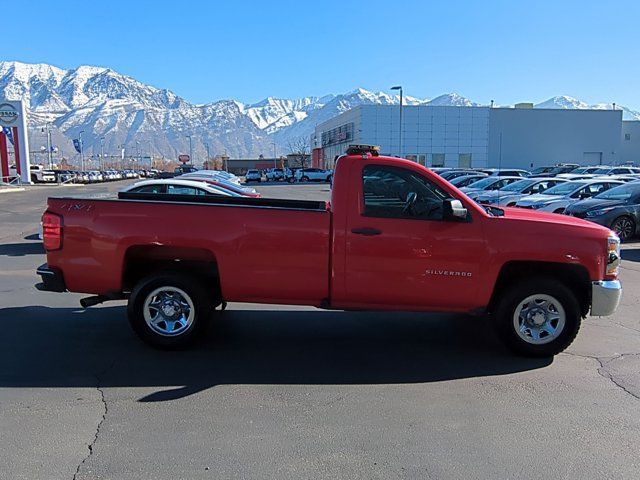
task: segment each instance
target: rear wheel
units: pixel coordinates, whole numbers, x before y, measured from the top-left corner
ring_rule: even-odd
[[[168,349],[179,349],[188,346],[201,336],[208,324],[214,308],[214,302],[203,287],[193,279],[186,276],[168,273],[149,276],[138,283],[134,289],[129,299],[127,312],[130,324],[137,335],[144,341],[155,348]]]
[[[617,218],[613,221],[611,225],[611,229],[616,233],[621,240],[627,240],[632,237],[635,233],[636,227],[634,220],[630,217],[625,215]]]
[[[507,347],[518,354],[535,357],[546,357],[560,353],[572,343],[580,327],[582,315],[579,303],[574,293],[563,284],[549,277],[539,277],[516,284],[504,292],[496,308],[494,322],[498,334]]]

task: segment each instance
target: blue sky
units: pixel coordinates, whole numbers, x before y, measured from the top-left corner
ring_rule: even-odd
[[[267,96],[292,97],[344,92],[358,87],[387,91],[393,84],[402,84],[407,95],[430,98],[452,90],[482,103],[495,99],[499,104],[527,101],[539,102],[558,94],[571,95],[591,103],[608,101],[640,110],[640,1],[454,1],[299,1],[151,2],[119,1],[23,1],[25,14],[5,17],[0,48],[0,59],[50,63],[67,69],[83,64],[106,66],[150,84],[169,89],[191,101],[201,103],[228,97],[251,103]]]

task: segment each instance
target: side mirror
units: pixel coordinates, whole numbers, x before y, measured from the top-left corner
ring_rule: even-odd
[[[467,218],[468,212],[460,200],[448,198],[443,201],[443,216],[444,220],[464,220]]]

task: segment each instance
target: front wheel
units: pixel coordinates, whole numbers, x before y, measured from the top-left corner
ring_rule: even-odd
[[[612,222],[611,229],[617,234],[621,241],[627,240],[633,236],[635,232],[636,227],[635,223],[631,217],[625,215],[617,218]]]
[[[540,277],[518,283],[504,292],[496,308],[494,322],[498,334],[507,347],[519,355],[535,357],[548,357],[562,352],[573,342],[579,330],[582,318],[581,309],[574,293],[563,284],[551,278]]]
[[[305,183],[309,182],[309,178],[305,176],[304,175],[301,179],[301,182]]]
[[[130,324],[137,335],[144,341],[155,348],[166,349],[178,349],[186,347],[195,341],[204,331],[208,324],[213,311],[214,303],[208,296],[204,288],[192,279],[186,276],[175,274],[160,274],[150,276],[140,281],[133,290],[129,299],[127,311]]]

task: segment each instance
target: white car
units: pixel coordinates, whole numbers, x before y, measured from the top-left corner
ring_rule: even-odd
[[[279,168],[271,168],[266,171],[265,177],[266,176],[267,181],[279,181],[284,179],[285,174],[283,169]]]
[[[240,188],[251,193],[256,193],[256,190],[254,188],[242,185],[237,177],[227,177],[222,175],[218,175],[204,174],[204,169],[198,172],[181,175],[174,178],[189,180],[197,180],[204,178],[210,178],[213,180],[222,184],[222,186],[229,185],[232,189],[236,189]]]
[[[140,181],[120,191],[122,192],[131,193],[162,194],[195,195],[201,196],[210,195],[214,195],[234,197],[240,197],[240,194],[199,181],[173,178],[167,179],[156,179]]]
[[[325,170],[317,168],[303,168],[296,171],[294,176],[296,181],[305,182],[313,181],[330,182],[332,178],[333,172],[332,170]]]
[[[42,165],[30,165],[30,175],[32,183],[56,183],[56,178],[54,171],[45,169]]]
[[[179,178],[200,177],[206,177],[210,176],[215,178],[220,179],[237,184],[240,184],[240,179],[235,175],[228,172],[223,171],[219,170],[200,170],[198,171],[179,175]]]
[[[250,169],[246,172],[245,177],[245,182],[248,182],[247,183],[251,181],[261,182],[262,176],[262,175],[259,170],[255,169]]]

